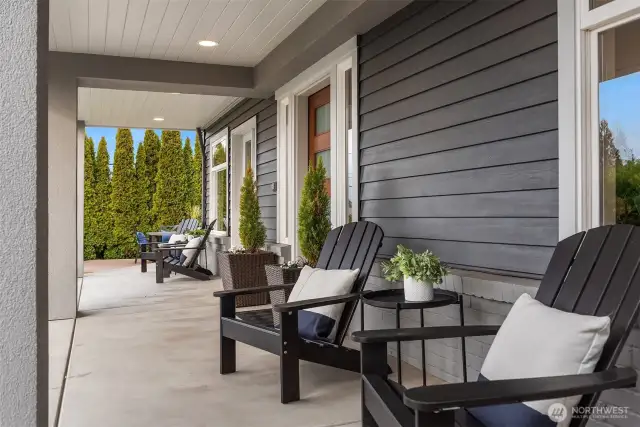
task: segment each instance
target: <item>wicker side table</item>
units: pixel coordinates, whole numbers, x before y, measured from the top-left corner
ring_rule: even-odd
[[[284,268],[280,265],[267,265],[265,268],[267,280],[269,286],[278,286],[286,284],[292,284],[296,282],[301,272],[302,268]],[[272,305],[286,303],[292,290],[276,290],[269,292]],[[273,311],[273,320],[275,328],[280,326],[280,313]]]

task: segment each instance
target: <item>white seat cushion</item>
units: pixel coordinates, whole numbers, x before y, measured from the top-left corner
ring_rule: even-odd
[[[183,266],[188,267],[195,256],[197,251],[196,247],[197,248],[200,244],[203,238],[201,237],[195,237],[189,241],[186,245],[186,249],[182,251],[182,255],[184,258],[182,264]]]
[[[515,303],[497,334],[481,369],[479,381],[570,375],[592,373],[602,353],[603,347],[609,337],[610,327],[610,317],[597,317],[566,312],[546,306],[525,293]],[[548,415],[549,407],[553,404],[559,403],[565,406],[570,414],[573,407],[578,403],[580,396],[568,397],[569,398],[472,408],[467,410],[487,427],[510,425],[543,427],[557,425]],[[571,419],[570,415],[563,423],[558,425],[568,425]]]
[[[353,285],[359,274],[359,269],[353,270],[327,270],[305,266],[302,270],[287,302],[292,302],[318,298],[322,298],[347,294],[351,292]],[[344,303],[301,310],[298,314],[298,328],[300,336],[306,338],[314,340],[334,340],[338,323],[344,308]]]
[[[186,236],[183,234],[173,234],[169,239],[169,241],[165,244],[161,244],[158,246],[163,247],[167,247],[170,245],[175,244],[181,242],[186,242],[187,240]]]

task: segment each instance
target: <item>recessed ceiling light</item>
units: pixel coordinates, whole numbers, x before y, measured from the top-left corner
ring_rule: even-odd
[[[153,120],[156,121],[164,121],[164,118],[162,117],[154,117]]]
[[[178,92],[173,92],[170,94],[175,95],[181,94]]]
[[[197,43],[201,46],[204,47],[214,47],[218,45],[218,43],[214,41],[208,40],[201,40]]]

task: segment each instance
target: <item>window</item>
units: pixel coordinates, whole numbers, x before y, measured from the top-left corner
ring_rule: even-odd
[[[210,190],[210,219],[216,219],[215,231],[227,232],[227,211],[228,213],[227,204],[228,191],[227,180],[227,129],[220,134],[216,135],[212,140],[210,148],[211,157]]]
[[[640,225],[640,120],[640,105],[637,101],[640,97],[640,53],[637,49],[637,41],[640,37],[640,19],[600,32],[598,36],[598,99],[598,138],[600,158],[600,216],[602,224],[627,224]]]
[[[603,5],[611,2],[615,0],[590,0],[590,8],[593,9],[594,9]]]

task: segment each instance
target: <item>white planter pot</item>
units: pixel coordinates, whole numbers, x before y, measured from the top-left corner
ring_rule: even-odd
[[[434,299],[434,290],[433,283],[429,282],[424,282],[416,280],[410,277],[404,277],[404,290],[405,300],[410,301],[430,301]]]

